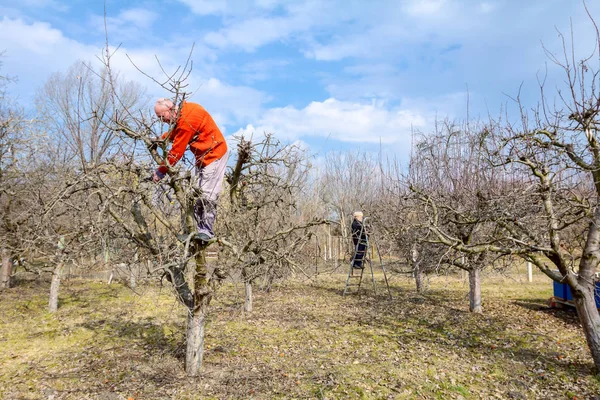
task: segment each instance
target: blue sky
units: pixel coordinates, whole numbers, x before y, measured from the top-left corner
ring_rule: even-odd
[[[194,68],[190,81],[193,92],[191,99],[204,105],[227,135],[268,131],[286,141],[301,141],[314,153],[359,148],[372,152],[381,147],[405,160],[410,148],[411,129],[430,130],[437,118],[465,118],[468,91],[470,117],[497,113],[509,94],[515,96],[521,84],[524,103],[534,105],[539,93],[536,76],[547,73],[549,86],[560,85],[564,78],[544,54],[542,43],[554,53],[562,50],[557,29],[568,35],[572,22],[580,54],[594,50],[593,28],[580,0],[306,0],[168,0],[164,1],[86,0],[0,0],[0,51],[5,50],[0,73],[18,77],[19,81],[8,89],[25,108],[32,104],[36,91],[54,71],[64,71],[77,60],[94,60],[105,44],[104,6],[110,43],[121,46],[113,65],[128,78],[143,82],[152,98],[167,95],[133,68],[126,55],[151,76],[161,75],[155,57],[170,71],[186,61],[192,44]],[[600,19],[600,1],[588,0],[588,9]]]

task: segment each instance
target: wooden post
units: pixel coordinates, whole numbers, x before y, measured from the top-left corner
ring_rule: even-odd
[[[528,282],[532,282],[532,266],[531,262],[527,262],[527,268]]]

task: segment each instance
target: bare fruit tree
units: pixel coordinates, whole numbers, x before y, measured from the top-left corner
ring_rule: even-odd
[[[443,203],[422,191],[416,191],[430,211],[430,227],[441,243],[462,253],[475,255],[485,251],[509,257],[518,256],[536,265],[542,272],[555,281],[569,284],[586,339],[597,371],[600,371],[600,316],[596,303],[600,246],[600,143],[599,139],[600,109],[598,48],[600,44],[600,33],[596,28],[596,47],[592,55],[582,60],[576,59],[573,38],[569,41],[563,37],[563,54],[560,58],[549,52],[548,56],[566,75],[566,87],[557,91],[555,101],[550,97],[543,82],[541,86],[542,99],[538,107],[530,111],[525,110],[518,96],[514,101],[520,108],[520,117],[517,123],[508,122],[509,118],[496,120],[477,130],[479,155],[493,174],[495,183],[488,186],[490,190],[479,190],[472,199],[471,209],[479,208],[485,212],[480,214],[489,234],[468,243],[455,234],[448,223],[462,221],[454,217],[454,222],[442,218],[447,198]],[[445,171],[441,168],[438,172],[441,176]],[[474,216],[470,214],[466,224]]]
[[[27,141],[25,137],[26,122],[16,106],[11,103],[5,91],[10,78],[0,76],[0,243],[0,255],[2,263],[0,267],[0,290],[10,287],[13,268],[13,262],[18,251],[19,245],[18,225],[21,206],[14,201],[23,188],[19,181],[21,153],[27,150]]]
[[[38,116],[34,124],[39,137],[33,139],[40,147],[23,173],[30,186],[30,196],[25,197],[33,226],[29,235],[30,245],[21,251],[28,253],[24,260],[38,260],[23,267],[41,266],[52,270],[52,280],[49,307],[52,312],[58,309],[58,294],[65,263],[70,262],[90,267],[94,264],[98,255],[104,257],[110,237],[110,227],[105,220],[97,220],[96,215],[100,202],[98,194],[99,182],[89,179],[102,164],[114,160],[122,149],[118,147],[114,131],[108,128],[108,123],[114,112],[110,82],[107,78],[108,70],[104,68],[95,69],[90,63],[77,62],[64,74],[54,73],[38,93],[36,100]],[[132,107],[138,104],[143,94],[138,85],[112,77],[123,106]]]
[[[338,224],[338,230],[341,234],[345,249],[348,253],[348,258],[352,257],[351,231],[352,215],[354,211],[362,210],[365,216],[371,216],[371,205],[379,198],[382,178],[379,162],[373,154],[360,151],[346,153],[336,152],[328,153],[324,159],[322,167],[318,167],[317,171],[319,186],[319,197],[324,207],[327,218]],[[330,233],[328,229],[323,235]]]
[[[220,257],[218,268],[211,268],[206,261],[207,244],[195,238],[196,226],[194,207],[201,194],[193,163],[185,157],[174,166],[167,161],[169,143],[162,138],[162,126],[154,115],[127,104],[118,91],[110,65],[111,55],[107,52],[104,58],[107,74],[103,75],[112,89],[111,98],[113,112],[109,121],[102,124],[115,135],[120,152],[118,157],[112,157],[90,169],[86,174],[88,181],[99,188],[99,221],[110,217],[116,224],[113,230],[120,238],[127,239],[136,246],[140,261],[147,261],[154,266],[150,272],[161,274],[171,283],[177,298],[185,307],[187,315],[186,349],[186,373],[191,376],[197,376],[202,366],[204,347],[205,323],[213,293],[218,286],[213,284],[225,278],[228,271],[231,275],[245,275],[249,283],[258,276],[274,277],[294,267],[297,257],[295,253],[306,239],[305,229],[317,222],[306,219],[297,208],[298,195],[305,178],[302,154],[292,146],[282,146],[269,135],[263,141],[253,144],[241,139],[228,181],[229,187],[224,190],[229,196],[221,195],[216,230],[219,245],[224,248],[225,257]],[[192,70],[189,58],[186,64],[158,80],[152,78],[177,105],[188,99],[187,82]],[[157,165],[165,165],[168,169],[167,175],[159,185],[148,179]],[[175,126],[172,122],[167,128],[169,133]]]
[[[294,145],[282,145],[273,135],[267,134],[263,139],[254,144],[243,138],[239,138],[237,162],[228,176],[230,187],[230,204],[224,207],[222,222],[225,235],[221,242],[228,251],[224,267],[233,273],[239,272],[244,283],[246,296],[244,309],[249,313],[253,309],[253,285],[259,279],[264,279],[264,287],[268,290],[275,279],[285,277],[293,273],[305,274],[302,252],[310,237],[309,228],[324,224],[326,220],[305,214],[301,206],[301,201],[307,182],[309,164],[305,151]]]
[[[514,245],[525,251],[524,258],[532,263],[553,280],[569,284],[581,324],[596,367],[596,371],[600,371],[600,315],[595,301],[598,297],[598,267],[600,260],[600,106],[599,79],[600,67],[599,56],[600,34],[590,15],[591,22],[596,29],[596,48],[590,56],[580,60],[575,57],[574,38],[563,38],[563,54],[559,57],[547,51],[550,60],[563,71],[566,78],[566,87],[557,91],[557,100],[553,102],[542,81],[541,88],[542,99],[538,108],[528,112],[521,107],[521,117],[518,123],[496,121],[485,136],[491,160],[498,166],[517,169],[532,183],[521,192],[520,204],[529,204],[530,213],[524,216],[522,210],[506,210],[505,217],[499,222]],[[517,104],[522,105],[517,97]]]
[[[435,133],[424,136],[417,142],[411,165],[411,178],[410,187],[421,206],[420,215],[425,217],[422,226],[427,229],[429,234],[422,239],[425,243],[446,247],[440,262],[468,271],[469,277],[470,312],[482,312],[481,289],[481,271],[490,265],[496,255],[492,251],[493,246],[499,250],[499,243],[502,238],[494,222],[494,209],[485,198],[492,196],[499,198],[504,194],[502,181],[503,177],[499,171],[489,168],[480,140],[479,131],[484,128],[475,124],[466,123],[461,126],[447,121],[438,124]]]

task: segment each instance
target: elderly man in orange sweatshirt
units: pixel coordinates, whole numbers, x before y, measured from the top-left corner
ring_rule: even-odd
[[[195,238],[205,242],[210,242],[215,237],[213,227],[216,219],[218,198],[221,191],[228,158],[228,148],[224,137],[211,116],[200,104],[184,101],[178,108],[170,99],[162,98],[157,100],[154,110],[157,116],[162,121],[169,124],[171,129],[163,135],[163,139],[167,139],[173,143],[167,155],[167,163],[158,167],[154,173],[152,178],[154,182],[159,182],[169,170],[169,166],[174,166],[183,156],[187,148],[194,154],[199,178],[198,183],[202,193],[195,206],[195,217],[198,231]]]

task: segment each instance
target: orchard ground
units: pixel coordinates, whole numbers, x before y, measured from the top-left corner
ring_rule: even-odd
[[[393,300],[388,299],[381,283],[375,295],[367,284],[361,294],[342,295],[346,275],[331,275],[312,280],[292,281],[274,286],[269,294],[255,289],[254,313],[243,313],[244,285],[227,282],[221,286],[212,301],[206,331],[204,364],[200,378],[188,378],[184,370],[184,338],[185,310],[176,301],[168,285],[142,284],[134,291],[122,285],[77,279],[65,280],[61,288],[59,311],[54,315],[47,312],[49,281],[18,281],[14,287],[0,293],[0,399],[22,399],[262,399],[600,399],[600,380],[594,374],[592,360],[574,309],[550,309],[546,302],[552,295],[552,281],[537,272],[530,284],[521,270],[507,275],[488,273],[483,276],[483,315],[468,313],[468,281],[458,276],[431,277],[426,294],[418,295],[410,278],[394,275],[390,278]]]

